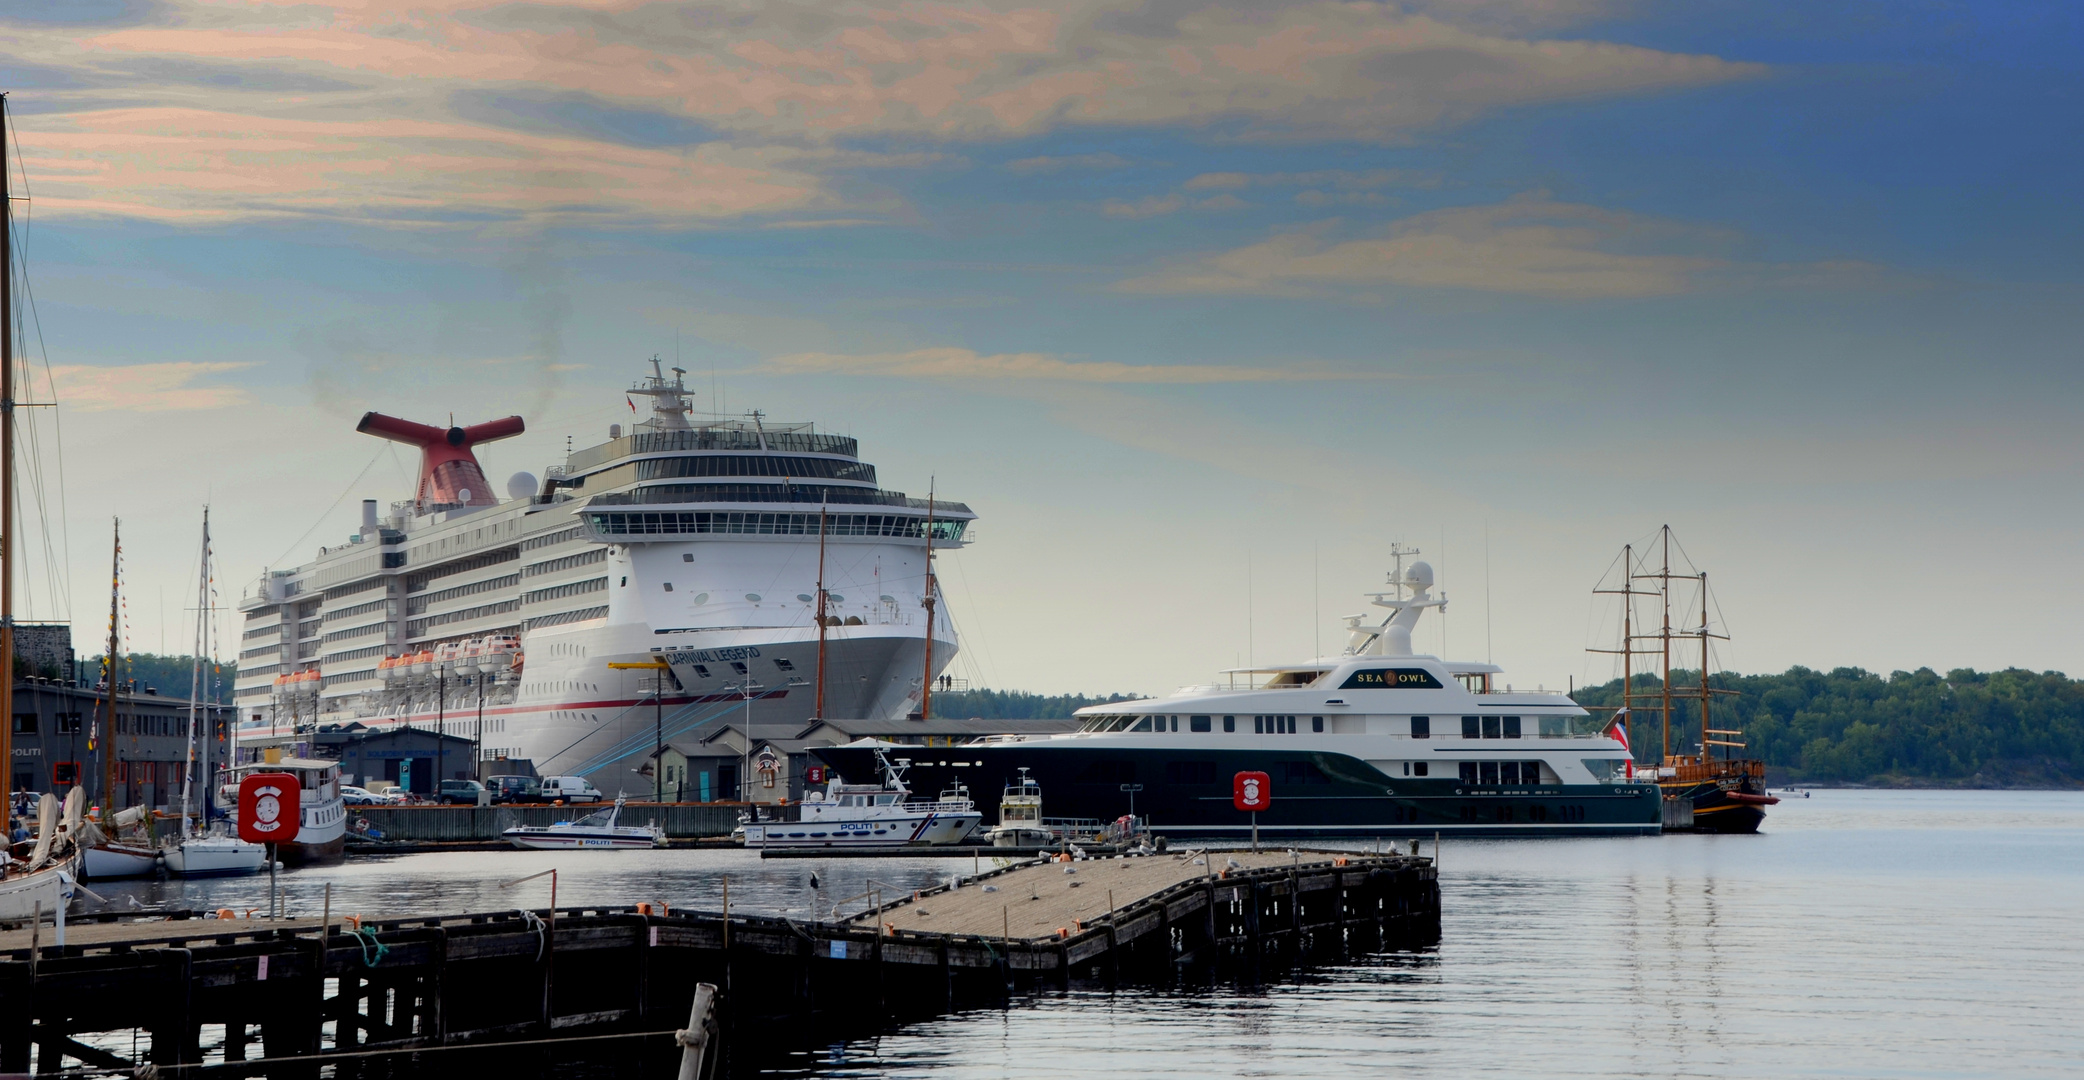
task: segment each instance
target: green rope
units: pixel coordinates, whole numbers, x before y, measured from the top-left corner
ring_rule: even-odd
[[[350,935],[356,940],[361,949],[363,964],[367,967],[374,967],[381,963],[389,951],[388,946],[379,940],[375,931],[358,928],[350,931]],[[372,955],[371,946],[375,949]]]

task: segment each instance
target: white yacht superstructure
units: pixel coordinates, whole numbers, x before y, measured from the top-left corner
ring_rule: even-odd
[[[361,532],[302,567],[266,572],[239,605],[246,616],[237,687],[242,758],[271,746],[306,755],[318,726],[357,723],[376,730],[405,725],[474,739],[480,758],[526,758],[541,772],[590,776],[603,791],[650,789],[636,770],[647,762],[655,741],[655,670],[611,670],[610,663],[669,662],[663,688],[666,738],[725,722],[774,735],[811,719],[820,637],[816,611],[820,531],[825,541],[826,713],[837,716],[895,717],[919,710],[922,691],[958,651],[944,596],[927,607],[929,550],[962,547],[975,515],[964,505],[883,490],[852,439],[762,417],[697,419],[680,369],[662,370],[655,359],[652,374],[627,391],[633,406],[648,400],[650,417],[534,477],[515,474],[503,501],[492,494],[472,447],[521,432],[520,417],[444,429],[368,413],[358,430],[422,447],[418,495],[381,515],[365,501]],[[448,760],[455,779],[475,776],[467,755]],[[738,778],[719,774],[711,789],[730,798]],[[930,616],[933,671],[926,670]]]

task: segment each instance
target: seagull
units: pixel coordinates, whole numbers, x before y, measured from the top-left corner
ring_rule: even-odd
[[[1229,869],[1242,869],[1244,865],[1232,857],[1225,860]]]
[[[989,893],[999,891],[997,885],[983,885],[983,891]]]

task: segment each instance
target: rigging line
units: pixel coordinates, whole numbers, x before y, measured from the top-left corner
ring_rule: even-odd
[[[51,412],[60,509],[59,514],[60,554],[65,570],[64,577],[56,579],[63,584],[62,600],[54,600],[69,619],[71,610],[70,603],[71,569],[70,565],[69,512],[64,467],[62,425],[62,409],[57,406],[59,399],[46,341],[40,322],[40,313],[27,272],[26,261],[20,279],[29,319],[35,330],[39,354],[42,359],[53,405]],[[26,249],[26,213],[22,246]],[[42,528],[48,534],[47,520]]]
[[[980,630],[977,635],[980,656],[991,675],[994,685],[1004,686],[1000,673],[996,666],[995,657],[986,638]],[[958,571],[958,577],[965,594],[965,602],[969,610],[974,611],[980,610],[975,603],[973,591],[967,582],[964,560],[959,558],[954,561]]]
[[[289,558],[292,552],[307,541],[325,521],[328,517],[355,488],[391,445],[387,440],[383,448],[378,449],[371,459],[334,501],[314,522],[306,532],[289,546],[277,559],[266,565],[271,568]]]

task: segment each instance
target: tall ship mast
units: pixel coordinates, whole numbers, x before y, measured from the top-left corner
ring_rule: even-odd
[[[1617,722],[1639,739],[1649,730],[1641,722],[1655,723],[1661,759],[1653,774],[1665,801],[1666,829],[1729,833],[1756,833],[1768,807],[1779,800],[1766,792],[1764,761],[1740,756],[1747,747],[1732,714],[1718,715],[1715,700],[1737,692],[1712,685],[1712,642],[1729,640],[1710,618],[1715,606],[1706,571],[1674,565],[1675,538],[1670,526],[1663,526],[1651,547],[1639,553],[1632,544],[1624,546],[1615,571],[1594,590],[1595,595],[1618,596],[1621,619],[1619,648],[1587,650],[1617,656],[1623,703],[1614,708]],[[1674,683],[1674,662],[1697,662],[1694,680],[1688,684]],[[1655,686],[1639,685],[1638,675],[1657,672]],[[1688,727],[1699,737],[1687,738]]]
[[[728,727],[764,738],[794,736],[819,709],[833,717],[900,718],[927,710],[932,684],[960,648],[944,598],[933,595],[928,551],[964,547],[974,515],[966,505],[884,489],[853,438],[818,432],[813,424],[699,413],[683,372],[652,359],[650,372],[625,392],[635,423],[609,425],[604,442],[573,450],[538,476],[516,472],[497,494],[477,456],[478,448],[524,432],[520,416],[445,428],[370,412],[357,430],[421,449],[421,472],[411,500],[364,503],[360,531],[298,568],[267,570],[246,592],[237,699],[242,758],[274,746],[308,755],[325,729],[410,727],[471,737],[477,753],[449,754],[443,777],[416,766],[413,783],[476,776],[475,758],[525,760],[541,773],[586,776],[601,790],[648,790],[660,725],[666,741],[711,739]],[[745,777],[719,754],[714,767],[688,779],[687,797],[740,798]],[[608,664],[667,661],[663,704],[655,702],[646,679]]]

